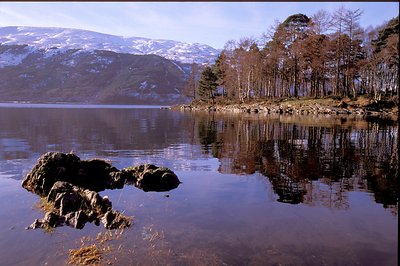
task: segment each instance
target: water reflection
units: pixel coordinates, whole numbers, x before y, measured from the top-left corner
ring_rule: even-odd
[[[224,173],[247,174],[258,172],[269,178],[275,192],[279,197],[278,201],[293,204],[303,203],[311,205],[321,205],[331,208],[344,209],[348,208],[348,191],[372,191],[376,202],[397,213],[398,140],[397,135],[397,127],[381,123],[350,119],[334,119],[330,118],[316,122],[317,119],[309,119],[302,117],[227,116],[223,117],[211,113],[198,115],[199,140],[205,152],[212,151],[212,155],[218,158],[220,162],[219,172]]]
[[[163,165],[176,170],[193,171],[214,171],[215,166],[220,173],[243,174],[261,173],[272,186],[281,203],[318,205],[336,209],[345,209],[349,207],[349,191],[372,192],[375,201],[397,214],[398,190],[397,186],[398,166],[398,130],[396,124],[379,121],[349,118],[345,119],[319,116],[294,116],[224,115],[212,113],[184,113],[155,109],[114,109],[0,108],[0,174],[21,180],[40,155],[48,151],[75,152],[85,159],[99,157],[113,160],[113,164],[120,168],[145,163]]]

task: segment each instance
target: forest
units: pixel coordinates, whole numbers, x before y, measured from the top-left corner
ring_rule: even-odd
[[[399,17],[393,18],[379,26],[375,27],[362,28],[359,23],[363,12],[359,9],[352,10],[342,7],[331,13],[321,10],[310,17],[303,14],[295,14],[290,16],[283,22],[276,21],[260,38],[246,37],[242,38],[238,41],[232,40],[227,42],[213,65],[203,66],[192,65],[191,73],[184,90],[185,95],[196,101],[205,102],[226,101],[243,102],[253,100],[310,97],[314,98],[333,97],[343,97],[356,98],[360,95],[364,95],[369,98],[378,101],[384,98],[394,99],[398,105],[399,77]]]

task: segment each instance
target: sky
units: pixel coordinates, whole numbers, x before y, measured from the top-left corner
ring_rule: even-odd
[[[154,39],[164,39],[195,43],[207,44],[218,49],[222,49],[228,40],[238,40],[244,37],[258,38],[274,24],[276,20],[284,21],[288,16],[299,13],[311,16],[321,9],[332,12],[342,6],[350,10],[360,9],[364,11],[360,21],[361,27],[377,26],[399,15],[399,2],[393,2],[96,2],[0,2],[0,27],[12,26],[62,27],[89,30],[109,34],[128,37],[144,37]]]

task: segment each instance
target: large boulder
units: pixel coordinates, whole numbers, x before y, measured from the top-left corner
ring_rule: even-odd
[[[112,177],[110,174],[119,171],[114,167],[105,161],[96,159],[85,161],[81,161],[79,157],[72,153],[48,152],[40,157],[37,163],[29,173],[25,177],[22,183],[23,187],[32,192],[41,196],[46,196],[56,181],[65,181],[78,186],[96,191],[106,190],[112,181]]]
[[[44,154],[38,159],[37,163],[29,173],[25,177],[23,180],[22,185],[24,188],[32,192],[41,196],[47,196],[50,190],[56,181],[65,181],[77,175],[78,172],[80,159],[74,154],[67,154],[56,152],[49,152]]]

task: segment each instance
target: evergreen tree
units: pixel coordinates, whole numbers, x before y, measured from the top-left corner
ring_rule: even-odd
[[[198,94],[201,100],[207,100],[207,101],[211,99],[213,104],[214,104],[215,96],[218,87],[217,80],[218,79],[216,75],[213,71],[211,67],[206,67],[202,72],[199,81],[198,90]]]
[[[389,21],[379,32],[378,38],[372,41],[373,46],[374,44],[375,49],[375,53],[378,53],[386,46],[388,38],[392,35],[397,34],[399,34],[399,16],[397,16]]]
[[[227,65],[227,58],[223,50],[219,55],[215,62],[215,63],[213,66],[213,71],[217,78],[217,82],[218,86],[221,86],[223,91],[222,90],[222,95],[225,96],[226,92],[224,86],[225,88],[226,78],[226,70],[228,66]]]

